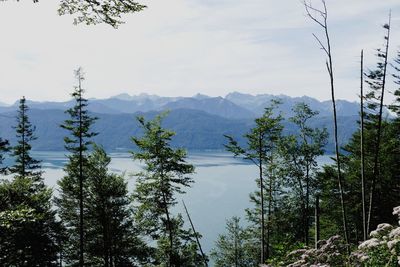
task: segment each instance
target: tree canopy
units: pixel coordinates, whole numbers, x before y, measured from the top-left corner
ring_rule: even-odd
[[[123,24],[122,15],[139,12],[143,10],[146,6],[131,0],[61,0],[58,10],[59,15],[74,15],[74,24],[78,24],[83,23],[87,25],[94,25],[102,23],[108,24],[114,28],[118,28],[119,25]],[[33,0],[34,3],[38,3],[40,0]],[[6,0],[0,0],[1,1],[8,1]]]

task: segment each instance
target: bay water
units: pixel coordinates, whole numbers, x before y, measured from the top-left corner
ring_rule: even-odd
[[[186,194],[180,195],[177,198],[178,203],[172,212],[181,213],[186,222],[187,218],[181,201],[184,200],[197,231],[203,235],[201,242],[204,250],[209,253],[219,235],[225,233],[225,221],[233,216],[238,216],[244,218],[245,209],[251,207],[249,200],[249,194],[257,189],[255,180],[258,176],[258,171],[257,167],[249,162],[233,157],[229,152],[193,152],[189,151],[187,161],[195,166],[195,174],[192,175],[194,182],[191,187],[186,190]],[[64,174],[63,167],[68,160],[63,152],[35,151],[33,154],[34,158],[41,160],[44,173],[45,183],[53,188],[55,196],[58,192],[57,182]],[[141,163],[132,159],[131,154],[127,153],[110,153],[112,160],[110,166],[110,171],[123,175],[128,183],[128,187],[130,192],[134,191],[135,183],[135,178],[134,174],[140,171],[142,167]],[[332,161],[329,156],[323,156],[318,160],[321,165]],[[185,225],[189,228],[189,223]]]

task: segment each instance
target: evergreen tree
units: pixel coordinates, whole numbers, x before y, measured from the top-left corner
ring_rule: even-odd
[[[15,158],[15,164],[9,169],[13,175],[12,181],[2,181],[0,187],[0,266],[52,266],[56,265],[58,249],[57,244],[57,233],[58,225],[55,218],[55,213],[51,207],[51,203],[52,191],[44,185],[43,179],[41,175],[40,162],[32,158],[30,154],[31,146],[30,142],[36,139],[34,135],[34,128],[29,121],[27,113],[28,109],[24,98],[21,98],[17,120],[16,134],[18,144],[12,148],[12,154]]]
[[[173,216],[170,209],[176,205],[176,194],[180,194],[184,193],[184,189],[190,186],[193,181],[188,175],[194,173],[194,166],[186,162],[186,151],[182,149],[175,149],[170,146],[170,142],[175,133],[169,130],[162,128],[161,123],[165,114],[156,116],[153,120],[147,121],[142,117],[138,117],[138,121],[144,132],[142,137],[131,137],[139,152],[132,152],[133,158],[142,162],[145,164],[144,170],[137,174],[136,188],[133,195],[136,206],[135,215],[137,222],[144,234],[150,235],[152,239],[157,241],[158,246],[155,256],[155,264],[158,266],[167,266],[171,267],[182,266],[199,266],[203,264],[202,256],[198,252],[194,232],[182,230],[183,224],[181,215]]]
[[[59,215],[64,225],[69,238],[63,246],[65,250],[66,262],[74,264],[79,263],[79,266],[84,266],[84,253],[85,235],[84,237],[86,223],[84,219],[84,208],[87,197],[87,193],[86,189],[88,181],[88,151],[89,147],[92,143],[91,138],[97,134],[91,131],[91,127],[96,118],[90,116],[87,109],[88,101],[83,97],[84,91],[82,87],[82,82],[84,79],[82,68],[78,68],[74,73],[78,83],[72,95],[75,101],[75,105],[66,111],[70,117],[60,126],[70,132],[70,135],[64,138],[65,147],[70,154],[68,156],[69,161],[64,168],[66,175],[58,182],[60,194],[55,201],[59,209]]]
[[[372,189],[375,180],[373,213],[370,219],[370,229],[382,222],[395,223],[392,215],[392,211],[391,207],[398,205],[398,197],[400,194],[400,178],[398,170],[400,167],[400,130],[398,117],[391,120],[386,120],[381,116],[380,111],[384,81],[385,64],[387,53],[379,50],[378,55],[379,60],[376,68],[368,73],[367,77],[367,81],[370,86],[370,90],[366,97],[368,106],[365,113],[366,120],[363,139],[364,155],[364,173],[366,188]],[[350,239],[354,244],[363,239],[363,227],[361,220],[363,212],[362,207],[362,188],[359,187],[361,158],[360,152],[361,148],[360,136],[362,132],[358,131],[353,134],[348,144],[344,147],[345,153],[342,157],[344,165],[344,173],[348,179],[346,186],[346,198],[349,204],[349,219]],[[335,206],[336,198],[330,198],[325,194],[323,201],[322,221],[324,224],[321,229],[331,228],[329,234],[334,233],[334,225],[337,221],[337,210]],[[320,179],[324,184],[323,193],[332,192],[332,188],[329,182],[330,177],[334,171],[329,167],[325,167]],[[390,107],[394,112],[398,112],[399,102],[399,98],[396,98],[394,103]],[[396,84],[398,84],[398,61],[396,58],[394,67],[396,72],[394,75]],[[380,134],[379,155],[376,159],[377,153],[378,131],[380,127]],[[389,31],[389,25],[384,25],[385,30]],[[398,89],[393,94],[398,95]],[[367,196],[366,203],[370,202]],[[386,36],[385,41],[388,41]]]
[[[379,197],[380,201],[376,203],[376,211],[374,221],[379,222],[395,223],[395,219],[392,214],[392,207],[398,205],[398,201],[400,193],[400,181],[398,171],[400,167],[400,141],[399,136],[400,132],[395,120],[391,122],[383,122],[382,125],[385,129],[382,133],[382,139],[381,150],[379,159],[380,177],[376,193]],[[345,155],[341,155],[343,164],[343,174],[347,177],[346,181],[345,194],[346,200],[349,205],[348,213],[349,225],[349,239],[351,243],[357,243],[363,239],[362,209],[360,179],[360,166],[361,162],[360,151],[360,131],[356,131],[353,135],[348,144],[344,146]],[[321,187],[321,229],[322,239],[325,239],[337,233],[341,218],[338,208],[339,199],[332,179],[336,174],[333,166],[325,166],[319,175],[318,179]],[[364,152],[366,187],[370,188],[374,171],[374,166],[376,129],[365,128],[364,133]]]
[[[5,159],[5,152],[6,154],[9,150],[9,144],[8,140],[3,140],[5,139],[0,138],[0,175],[6,173],[7,169],[5,166],[2,166]]]
[[[252,162],[258,167],[259,173],[259,177],[257,180],[257,184],[260,190],[251,196],[251,201],[256,204],[256,213],[258,213],[258,220],[256,214],[252,211],[248,210],[248,216],[250,220],[258,226],[260,241],[260,263],[265,263],[265,260],[269,258],[270,248],[269,249],[270,242],[269,238],[271,230],[271,224],[273,196],[276,189],[275,177],[274,173],[276,158],[276,152],[283,127],[281,123],[282,119],[282,115],[274,115],[275,108],[281,102],[273,100],[270,106],[266,108],[263,116],[255,120],[256,126],[250,130],[251,131],[243,136],[247,139],[247,148],[242,148],[234,138],[230,136],[226,136],[229,142],[226,146],[227,150],[233,153],[237,157],[241,157]],[[268,199],[268,217],[267,226],[265,223],[265,199]],[[265,181],[268,177],[268,187]]]
[[[133,266],[137,266],[139,262],[145,261],[148,254],[146,246],[142,240],[137,237],[138,234],[133,223],[133,212],[130,200],[128,196],[127,184],[123,177],[115,174],[110,174],[108,169],[111,159],[101,147],[95,146],[93,151],[88,159],[89,167],[88,195],[87,206],[87,225],[88,225],[86,242],[88,243],[88,263],[92,266],[122,266],[126,267]]]
[[[57,260],[58,246],[57,242],[59,226],[55,218],[55,213],[52,209],[51,204],[52,191],[44,186],[40,189],[31,179],[23,178],[17,178],[10,182],[6,181],[2,181],[0,185],[0,266],[57,266]]]
[[[37,178],[39,182],[41,180],[40,161],[34,159],[30,156],[31,146],[31,142],[37,139],[34,133],[35,129],[30,122],[27,114],[28,110],[26,103],[25,97],[20,99],[19,108],[17,119],[16,133],[17,141],[17,145],[13,147],[12,152],[12,156],[15,157],[15,163],[10,169],[11,173],[12,173],[19,177],[24,178],[29,177],[33,179]]]
[[[191,267],[206,266],[205,264],[203,255],[200,253],[198,245],[195,239],[197,234],[197,238],[201,238],[201,236],[198,232],[194,233],[192,229],[184,229],[184,222],[181,214],[179,214],[171,217],[171,221],[173,237],[174,260],[173,265],[169,265],[169,259],[170,243],[169,238],[166,234],[162,234],[157,241],[157,249],[154,255],[154,261],[152,266],[156,265],[161,267],[168,266],[184,266]]]
[[[215,267],[224,267],[228,266],[237,267],[252,267],[258,265],[258,261],[255,255],[258,255],[258,249],[254,248],[252,234],[245,229],[240,225],[240,217],[233,217],[227,221],[226,226],[226,233],[222,235],[219,235],[214,248],[211,253],[211,257],[215,263]]]

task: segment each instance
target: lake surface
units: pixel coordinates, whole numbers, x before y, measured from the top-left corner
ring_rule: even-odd
[[[208,252],[213,246],[219,234],[224,233],[226,219],[236,216],[244,217],[244,210],[251,206],[248,195],[256,189],[256,185],[255,180],[258,176],[257,169],[254,165],[242,160],[234,158],[231,153],[223,152],[188,152],[188,161],[196,167],[196,173],[192,176],[194,180],[192,187],[188,189],[186,194],[180,196],[175,212],[181,212],[186,220],[182,204],[180,200],[184,200],[189,211],[197,231],[201,233],[203,237],[201,240],[203,249]],[[35,151],[33,156],[42,161],[44,172],[45,183],[54,188],[54,193],[57,194],[57,181],[64,175],[62,167],[68,161],[63,152],[39,152]],[[135,180],[134,173],[141,170],[141,166],[139,162],[133,161],[129,153],[110,153],[112,160],[110,166],[110,170],[115,173],[124,174],[128,182],[130,192],[134,190]],[[331,161],[329,156],[324,156],[319,159],[320,165]]]

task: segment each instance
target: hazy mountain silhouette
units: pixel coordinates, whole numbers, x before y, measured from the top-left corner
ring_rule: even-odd
[[[189,149],[224,149],[225,139],[223,135],[227,134],[235,136],[240,142],[244,142],[242,135],[249,130],[254,123],[254,118],[260,115],[272,99],[282,99],[280,110],[285,117],[293,115],[291,109],[295,103],[302,102],[309,104],[311,108],[320,112],[319,116],[311,122],[314,127],[327,127],[330,134],[332,124],[331,105],[330,101],[319,101],[310,97],[291,97],[283,95],[276,96],[265,94],[257,96],[235,92],[229,94],[225,97],[211,97],[199,94],[192,97],[166,97],[144,94],[133,96],[123,94],[106,99],[89,99],[89,110],[100,119],[95,123],[95,130],[101,133],[94,139],[97,143],[101,144],[108,150],[126,150],[133,149],[130,137],[139,133],[139,129],[135,117],[140,114],[150,118],[165,110],[171,111],[165,120],[164,126],[172,129],[178,133],[172,145],[185,147]],[[67,118],[64,111],[73,105],[73,101],[59,102],[44,102],[28,101],[27,103],[31,109],[29,115],[32,122],[37,128],[36,135],[40,138],[32,144],[35,150],[63,150],[63,138],[67,133],[58,126]],[[358,103],[340,100],[338,102],[340,144],[344,144],[357,128],[358,110]],[[18,103],[8,106],[0,106],[1,120],[0,128],[1,136],[14,142],[14,131],[15,119]],[[297,130],[290,123],[285,122],[286,132],[293,132]],[[327,149],[332,150],[331,136]]]

